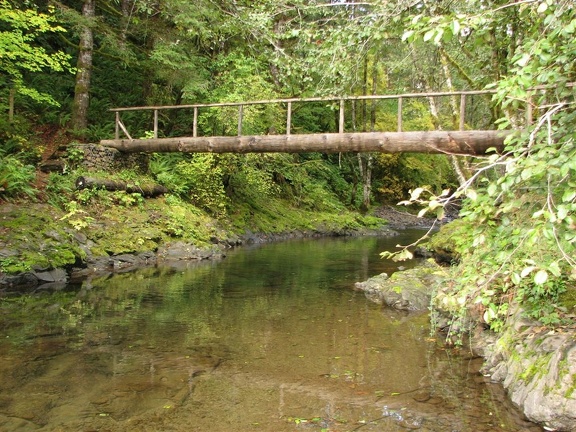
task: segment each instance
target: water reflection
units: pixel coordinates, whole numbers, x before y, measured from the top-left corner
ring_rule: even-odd
[[[238,250],[221,262],[197,264],[188,269],[149,269],[85,282],[82,287],[64,292],[10,299],[0,302],[2,338],[0,342],[0,430],[211,431],[292,431],[296,430],[365,431],[509,431],[530,430],[531,426],[522,422],[497,387],[491,388],[478,373],[478,360],[464,360],[443,350],[430,338],[427,315],[407,315],[368,303],[361,294],[350,289],[353,283],[384,271],[393,272],[398,264],[379,260],[378,252],[410,240],[411,232],[404,238],[325,239],[282,243]]]

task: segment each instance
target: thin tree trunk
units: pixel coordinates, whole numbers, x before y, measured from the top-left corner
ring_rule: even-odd
[[[450,91],[454,90],[451,73],[449,67],[449,62],[445,54],[443,49],[439,49],[438,51],[443,72],[446,83],[446,88]],[[458,103],[455,95],[451,95],[449,99],[449,103],[451,111],[452,125],[453,130],[457,130],[459,127],[459,114]]]
[[[80,35],[79,50],[74,98],[71,122],[71,128],[77,135],[81,136],[85,133],[88,123],[89,94],[90,90],[93,58],[93,33],[91,23],[95,17],[95,0],[85,0],[83,5],[82,14],[88,24],[83,27]]]
[[[12,124],[14,119],[14,112],[15,98],[16,90],[14,86],[14,84],[11,85],[9,92],[9,112],[8,116],[9,124]]]
[[[451,163],[456,174],[460,185],[466,184],[467,179],[470,175],[470,171],[469,162],[467,158],[454,155],[450,155]],[[439,49],[440,59],[448,91],[453,91],[454,89],[452,81],[452,78],[447,57],[443,49]],[[460,112],[455,94],[449,98],[453,125],[452,124],[454,130],[459,129],[460,119],[459,120]]]

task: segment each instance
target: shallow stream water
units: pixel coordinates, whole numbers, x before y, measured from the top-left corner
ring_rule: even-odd
[[[537,426],[524,422],[501,390],[478,373],[482,361],[445,350],[437,339],[431,336],[427,314],[406,314],[372,304],[352,285],[384,271],[392,274],[399,264],[379,259],[379,252],[413,240],[420,232],[408,231],[395,238],[349,238],[302,240],[235,249],[223,261],[195,263],[179,269],[155,268],[91,280],[62,291],[0,299],[0,431],[300,431],[541,431]]]

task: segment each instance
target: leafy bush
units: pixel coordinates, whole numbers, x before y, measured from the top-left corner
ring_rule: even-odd
[[[196,205],[217,217],[221,217],[226,215],[227,198],[223,183],[223,170],[216,156],[212,154],[195,154],[189,159],[185,159],[156,157],[151,168],[158,181],[168,188],[171,192],[188,199]]]
[[[47,202],[57,208],[64,209],[66,204],[70,201],[75,188],[74,181],[71,175],[63,175],[56,173],[50,173],[47,180],[45,188],[46,198]]]
[[[11,155],[0,156],[0,198],[9,199],[26,195],[31,198],[34,198],[37,191],[32,184],[35,178],[35,169],[32,165],[28,165],[22,162],[17,156]]]

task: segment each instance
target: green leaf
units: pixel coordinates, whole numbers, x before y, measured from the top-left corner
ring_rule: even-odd
[[[521,67],[525,67],[531,58],[530,54],[526,53],[524,53],[520,59],[516,61],[516,63],[515,64]]]
[[[474,189],[468,188],[466,191],[466,195],[470,200],[475,201],[476,201],[478,197],[477,193]]]
[[[572,189],[569,189],[565,190],[563,195],[562,197],[562,201],[565,202],[570,202],[576,198],[576,191]]]
[[[454,20],[451,25],[451,30],[454,36],[458,36],[460,31],[460,23],[458,20]]]
[[[524,278],[532,272],[535,268],[535,266],[531,266],[524,268],[521,272],[520,277],[523,278]]]
[[[414,35],[415,31],[413,30],[409,30],[404,32],[401,39],[402,41],[406,41],[407,39],[411,39]]]
[[[546,2],[542,2],[537,9],[537,13],[544,13],[548,8],[548,4]]]
[[[497,185],[493,183],[492,183],[488,186],[487,191],[487,192],[489,196],[493,196],[496,194],[497,190]]]
[[[538,285],[543,285],[548,279],[548,272],[545,270],[541,269],[535,274],[534,279],[534,283]]]
[[[548,266],[548,269],[553,276],[557,277],[561,277],[561,270],[559,265],[557,261],[553,262]]]
[[[434,36],[435,32],[435,30],[433,29],[431,30],[430,30],[425,33],[423,38],[424,42],[429,41]]]
[[[417,188],[412,191],[411,190],[411,195],[410,200],[412,200],[413,201],[418,199],[424,190],[424,189],[420,187],[418,188]]]
[[[439,44],[444,34],[444,30],[443,28],[439,28],[434,38],[434,42],[437,46]]]

